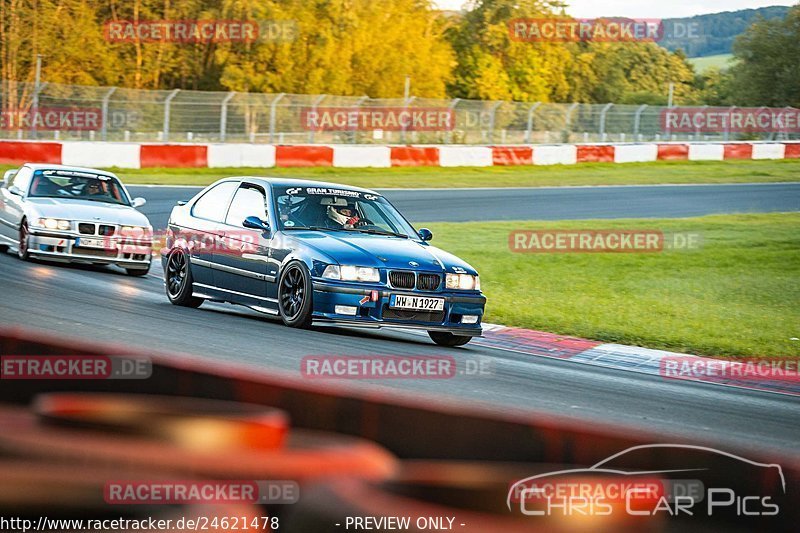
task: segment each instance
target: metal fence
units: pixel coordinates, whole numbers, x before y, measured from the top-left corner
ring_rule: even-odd
[[[419,98],[395,99],[326,95],[273,94],[176,90],[150,90],[43,83],[37,89],[33,84],[3,81],[0,87],[2,114],[0,138],[19,139],[94,140],[144,142],[243,142],[288,144],[327,143],[388,144],[394,143],[447,144],[509,144],[532,143],[757,140],[798,138],[797,134],[775,133],[744,134],[725,131],[717,133],[672,133],[663,129],[661,122],[663,107],[643,105],[530,103],[457,99],[441,100]],[[455,128],[445,131],[312,131],[303,124],[302,111],[321,107],[378,108],[447,108],[455,114]],[[45,124],[29,118],[53,109],[65,116],[71,111],[83,112],[79,126],[69,122]],[[86,121],[87,113],[95,119]]]

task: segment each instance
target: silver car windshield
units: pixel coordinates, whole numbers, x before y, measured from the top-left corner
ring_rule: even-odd
[[[416,235],[415,230],[386,199],[378,195],[351,190],[322,187],[276,187],[274,191],[281,229],[286,230],[312,229],[357,232],[408,238]]]
[[[113,177],[85,172],[64,170],[36,170],[30,184],[28,196],[39,198],[77,199],[96,202],[123,205],[130,205],[130,200],[118,180]]]

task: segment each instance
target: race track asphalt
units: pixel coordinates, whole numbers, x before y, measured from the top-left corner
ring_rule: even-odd
[[[158,265],[151,276],[132,279],[116,268],[65,266],[21,262],[12,254],[0,253],[0,324],[17,325],[73,339],[112,342],[135,350],[190,354],[218,362],[229,362],[265,370],[277,369],[301,375],[301,358],[311,355],[453,355],[462,370],[468,361],[488,361],[487,374],[475,376],[459,375],[445,380],[415,379],[348,382],[353,387],[385,387],[464,403],[479,402],[497,411],[538,413],[583,423],[614,423],[630,431],[641,429],[655,433],[659,442],[668,443],[678,439],[719,447],[734,446],[739,450],[777,450],[797,455],[800,438],[800,398],[706,384],[678,381],[471,345],[456,350],[434,346],[426,336],[397,332],[363,332],[358,330],[326,328],[306,331],[287,328],[277,321],[242,307],[207,303],[197,310],[171,306],[165,295]]]
[[[770,184],[670,185],[653,186],[475,189],[386,189],[380,191],[412,222],[454,222],[496,220],[557,220],[625,218],[678,218],[727,213],[781,212],[800,211],[800,183],[776,183]],[[131,195],[144,197],[149,201],[142,210],[150,219],[155,228],[165,227],[170,211],[178,200],[188,200],[202,188],[194,187],[163,187],[129,186]]]
[[[499,412],[533,412],[579,422],[612,423],[631,430],[642,429],[655,433],[661,443],[680,438],[707,445],[735,446],[740,450],[780,450],[797,456],[800,439],[800,398],[685,381],[665,380],[659,377],[585,365],[473,345],[458,350],[435,347],[425,335],[397,332],[366,332],[348,329],[295,330],[246,308],[206,303],[199,310],[172,306],[164,294],[160,265],[155,263],[150,276],[132,279],[116,268],[67,266],[22,262],[10,253],[0,253],[0,322],[81,340],[111,342],[134,349],[190,354],[218,362],[230,362],[263,370],[278,369],[299,374],[302,357],[310,355],[453,355],[462,368],[466,360],[490,361],[490,373],[476,376],[458,375],[448,380],[393,380],[349,382],[352,387],[384,387],[461,402],[479,402]],[[413,221],[650,217],[685,217],[712,213],[800,211],[800,183],[787,184],[450,190],[388,190],[384,193]],[[149,199],[144,209],[156,228],[163,227],[175,201],[190,198],[198,188],[131,186],[131,192]]]

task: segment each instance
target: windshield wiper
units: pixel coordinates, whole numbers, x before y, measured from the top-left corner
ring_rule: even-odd
[[[356,231],[362,233],[387,236],[391,236],[408,239],[408,235],[388,231],[369,229],[361,229],[355,228],[347,231]]]
[[[289,227],[284,227],[285,230],[303,230],[326,231],[352,232],[356,232],[376,235],[391,236],[408,239],[407,235],[403,234],[380,230],[366,229],[335,227],[309,226],[293,226]]]
[[[318,226],[292,226],[288,227],[284,226],[284,230],[302,230],[325,231],[350,231],[343,228],[333,228]]]
[[[118,201],[93,198],[81,197],[71,197],[71,199],[91,201],[96,202],[113,204],[114,205],[128,205]]]

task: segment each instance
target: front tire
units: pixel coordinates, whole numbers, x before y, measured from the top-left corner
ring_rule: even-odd
[[[21,260],[26,261],[30,261],[30,256],[28,251],[29,243],[29,231],[28,227],[27,220],[23,220],[19,232],[18,256]]]
[[[465,336],[457,335],[447,332],[428,331],[428,333],[431,339],[438,345],[448,347],[456,347],[466,345],[473,338],[470,336]]]
[[[280,316],[285,325],[297,328],[308,328],[312,322],[313,304],[312,300],[313,290],[309,273],[302,263],[295,262],[290,264],[285,268],[280,277],[278,292],[278,304]]]
[[[186,255],[183,250],[178,249],[170,253],[165,271],[165,285],[168,298],[172,304],[186,307],[197,308],[203,303],[203,299],[192,296],[193,288],[193,283],[190,266]]]

